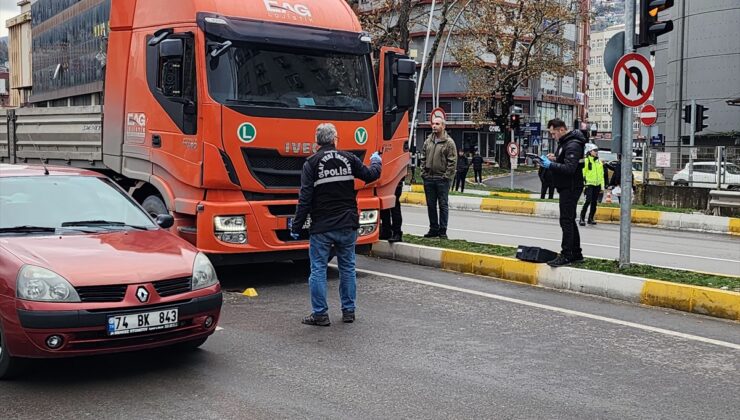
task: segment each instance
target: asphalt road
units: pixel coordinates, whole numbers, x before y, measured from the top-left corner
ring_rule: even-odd
[[[515,173],[514,178],[514,189],[524,189],[534,193],[540,193],[541,189],[541,182],[536,171],[535,172],[525,173]],[[511,179],[508,175],[507,177],[501,177],[484,180],[484,184],[490,187],[506,188],[510,188],[511,184]]]
[[[681,231],[633,226],[631,238],[631,262],[725,274],[740,275],[740,238],[728,235]],[[463,239],[474,242],[516,246],[521,245],[538,246],[559,252],[562,235],[558,219],[463,211],[451,211],[449,220],[448,235],[451,239]],[[619,224],[603,224],[579,228],[584,256],[613,259],[619,259]],[[428,231],[428,217],[426,207],[416,206],[403,206],[403,232],[421,235]]]
[[[250,285],[260,293],[255,299],[227,292],[221,327],[200,350],[184,354],[162,351],[69,360],[38,361],[22,380],[0,383],[0,417],[11,419],[69,418],[198,419],[358,418],[563,419],[661,419],[692,418],[735,419],[740,407],[740,327],[738,323],[464,275],[410,265],[361,257],[357,263],[361,271],[358,277],[358,321],[351,325],[339,322],[336,271],[331,269],[331,328],[304,326],[298,320],[309,311],[307,285],[290,264],[251,267],[220,274],[226,289],[239,291]]]

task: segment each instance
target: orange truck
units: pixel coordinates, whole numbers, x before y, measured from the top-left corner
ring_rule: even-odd
[[[0,141],[0,160],[14,162],[44,162],[91,168],[107,173],[129,192],[150,214],[171,213],[176,221],[172,228],[219,264],[307,259],[307,229],[294,241],[287,228],[296,208],[301,169],[306,158],[315,151],[314,134],[318,124],[329,121],[337,126],[339,148],[354,153],[367,164],[374,150],[383,153],[382,178],[369,185],[357,181],[360,223],[357,252],[367,251],[378,238],[379,211],[395,205],[394,190],[405,175],[408,162],[408,109],[413,106],[416,63],[397,49],[383,48],[373,56],[370,37],[363,32],[354,11],[342,0],[40,0],[32,6],[34,89],[31,99],[37,106],[7,112],[6,138]],[[80,93],[98,88],[100,104],[84,102]],[[73,58],[63,50],[76,42],[83,54]],[[76,30],[58,31],[66,25]]]

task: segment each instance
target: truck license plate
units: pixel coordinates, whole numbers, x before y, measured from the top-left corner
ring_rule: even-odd
[[[172,328],[178,326],[178,309],[169,309],[149,312],[121,315],[113,315],[108,318],[108,326],[107,331],[109,336],[122,335],[143,332]]]

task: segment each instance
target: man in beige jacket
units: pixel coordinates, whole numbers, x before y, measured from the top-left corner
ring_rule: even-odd
[[[443,118],[435,117],[432,121],[432,128],[433,132],[424,142],[421,155],[421,165],[430,225],[429,232],[423,237],[447,239],[447,226],[449,214],[448,197],[451,180],[455,174],[457,161],[457,152],[455,142],[447,133],[445,129],[446,124]],[[437,206],[439,206],[439,216],[438,218]]]

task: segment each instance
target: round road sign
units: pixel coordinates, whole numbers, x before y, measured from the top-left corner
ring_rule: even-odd
[[[509,143],[508,143],[506,148],[507,152],[510,156],[510,157],[514,157],[518,156],[519,152],[519,146],[515,143],[511,142]]]
[[[624,54],[617,62],[614,70],[613,87],[615,94],[620,102],[627,107],[637,107],[647,102],[652,94],[654,87],[654,72],[647,58],[637,53]]]
[[[430,122],[433,122],[434,117],[435,118],[441,118],[446,121],[446,112],[440,107],[436,107],[438,108],[434,108],[430,114]]]
[[[640,113],[640,119],[643,125],[647,126],[651,126],[655,124],[657,120],[657,109],[652,105],[648,104],[643,107]]]

